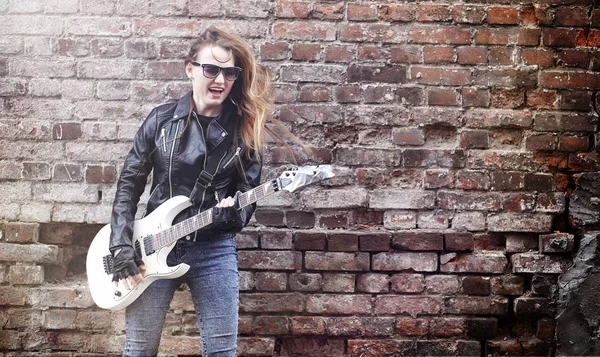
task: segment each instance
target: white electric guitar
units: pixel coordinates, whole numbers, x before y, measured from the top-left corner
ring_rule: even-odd
[[[93,300],[99,307],[114,310],[123,309],[137,299],[152,282],[159,279],[171,279],[179,277],[186,273],[190,267],[186,264],[181,264],[174,266],[167,266],[166,260],[169,253],[174,247],[176,241],[212,223],[212,209],[205,210],[192,217],[172,226],[172,221],[180,212],[192,205],[188,197],[182,196],[175,196],[157,207],[152,213],[140,220],[134,221],[133,240],[134,247],[141,256],[146,268],[143,281],[136,289],[129,290],[119,284],[118,288],[112,281],[113,259],[109,250],[110,234],[110,225],[104,226],[96,235],[89,248],[86,261],[86,267],[89,287]],[[238,209],[248,206],[269,195],[280,190],[294,192],[308,185],[334,177],[330,165],[300,167],[284,172],[278,178],[263,184],[249,191],[238,195]]]

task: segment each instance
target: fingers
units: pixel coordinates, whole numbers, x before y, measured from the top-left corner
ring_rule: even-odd
[[[115,285],[118,286],[118,283],[121,283],[125,289],[130,290],[137,288],[138,285],[143,282],[144,278],[143,277],[143,272],[144,274],[146,269],[145,265],[141,265],[139,266],[140,272],[140,274],[129,276],[126,279],[122,279],[118,281],[120,282],[115,282]]]
[[[218,207],[228,207],[233,206],[235,201],[233,200],[235,199],[230,196],[228,197],[223,199],[217,206]]]

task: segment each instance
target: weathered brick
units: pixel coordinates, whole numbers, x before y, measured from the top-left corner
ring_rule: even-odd
[[[366,206],[368,197],[367,195],[367,191],[363,189],[354,188],[352,189],[330,190],[306,190],[301,193],[302,200],[307,208],[333,208],[337,209],[342,208],[349,208]]]
[[[241,293],[239,300],[241,312],[302,312],[304,304],[304,297],[294,293],[269,293],[251,294]]]
[[[0,348],[4,350],[23,350],[22,344],[23,334],[18,331],[14,330],[0,330]]]
[[[36,223],[6,223],[1,226],[4,238],[6,242],[13,243],[33,243],[38,242],[39,238],[39,233],[40,225]]]
[[[246,271],[239,271],[239,290],[241,291],[245,291],[252,290],[255,286],[254,275],[252,272]]]
[[[568,258],[557,256],[544,255],[536,253],[519,253],[511,256],[512,267],[513,273],[528,273],[551,274],[563,274],[572,262]]]
[[[260,242],[261,248],[266,249],[272,249],[277,250],[288,249],[286,250],[292,249],[292,232],[288,231],[280,230],[261,230],[260,235]]]
[[[331,41],[335,40],[336,34],[336,28],[326,23],[287,22],[277,22],[273,24],[272,29],[273,38],[278,39],[308,41]]]
[[[41,285],[44,281],[44,268],[40,266],[16,265],[9,268],[9,282],[13,285]]]
[[[436,253],[378,253],[373,255],[372,271],[399,271],[409,269],[420,272],[432,272],[437,270],[438,258]]]
[[[435,198],[435,193],[431,192],[412,190],[398,190],[382,189],[374,192],[370,195],[369,204],[369,208],[382,209],[429,209],[434,208]]]
[[[0,243],[0,261],[19,262],[25,262],[49,264],[57,264],[61,262],[61,250],[56,246],[40,244],[30,244],[26,245],[6,243]]]
[[[443,236],[441,233],[415,232],[407,231],[409,232],[400,232],[392,234],[392,248],[399,250],[443,250]]]
[[[549,298],[527,297],[516,297],[514,303],[514,311],[515,315],[520,316],[531,316],[535,317],[548,316],[554,316],[554,307],[551,302]]]
[[[255,318],[252,329],[252,332],[259,335],[265,334],[268,335],[272,335],[287,334],[289,327],[289,322],[287,316],[259,316]]]
[[[283,355],[294,356],[298,355],[303,356],[315,355],[327,357],[333,357],[343,355],[345,351],[345,344],[343,339],[313,338],[304,337],[302,338],[287,338],[282,340],[281,353]]]
[[[77,310],[55,309],[52,310],[44,311],[43,314],[43,326],[47,329],[54,330],[69,329],[73,329],[76,327],[77,315]]]
[[[365,233],[360,235],[359,236],[359,245],[361,251],[385,251],[389,250],[390,246],[390,235],[386,233]]]
[[[371,295],[344,295],[322,294],[314,294],[307,297],[306,304],[306,311],[310,313],[323,314],[370,314],[372,310]]]
[[[287,286],[287,274],[283,273],[269,272],[256,272],[254,274],[255,286],[257,290],[268,291],[285,291]]]
[[[441,313],[443,308],[443,301],[442,297],[421,295],[419,296],[392,296],[380,295],[375,298],[375,304],[374,313],[379,314],[408,314],[414,317],[421,315],[433,315]]]
[[[87,289],[78,289],[73,287],[57,286],[55,287],[39,287],[32,291],[31,292],[28,297],[28,303],[37,307],[52,307],[75,308],[87,308],[94,305],[91,295]]]
[[[294,232],[293,236],[294,238],[294,250],[324,250],[326,245],[326,239],[327,237],[325,233],[317,232]]]
[[[382,274],[368,273],[358,275],[357,280],[357,289],[359,292],[374,293],[385,293],[389,291],[389,287],[390,277],[386,274]]]
[[[522,295],[524,292],[525,278],[521,276],[511,275],[504,275],[500,276],[491,278],[491,285],[492,293],[500,295]]]
[[[297,270],[301,268],[301,252],[283,251],[238,251],[238,263],[240,269],[257,269],[280,270]]]
[[[488,230],[495,232],[511,232],[515,231],[526,232],[547,232],[551,230],[552,220],[552,216],[543,214],[511,213],[499,213],[501,214],[493,215],[488,217]]]
[[[454,215],[452,222],[452,227],[454,230],[481,231],[485,230],[486,222],[486,216],[481,212],[459,212]]]
[[[332,253],[324,252],[305,252],[305,265],[307,269],[316,270],[323,270],[328,271],[332,270],[351,271],[369,271],[369,253],[352,253],[330,252]]]
[[[490,277],[480,276],[466,276],[462,278],[462,292],[467,295],[488,295],[492,292],[491,286]]]
[[[236,235],[235,240],[237,249],[245,249],[258,248],[258,240],[259,240],[257,231],[252,231],[246,228],[241,232]]]
[[[440,264],[440,272],[475,273],[503,273],[507,267],[508,263],[506,256],[501,253],[484,252],[480,253],[468,254],[458,256],[457,258],[444,264]]]
[[[423,292],[425,287],[424,276],[421,274],[415,274],[401,273],[392,275],[390,280],[391,284],[391,289],[393,292],[406,293],[414,293]]]
[[[295,273],[289,275],[289,286],[292,291],[317,291],[321,289],[322,282],[322,278],[321,274],[307,273]]]
[[[454,297],[445,298],[443,313],[452,314],[479,315],[497,315],[499,316],[506,315],[508,311],[508,299],[504,297],[489,297],[467,296],[458,296]]]
[[[323,274],[322,287],[322,291],[325,292],[351,293],[355,291],[355,275],[351,274]]]
[[[405,317],[399,316],[397,319],[395,328],[396,328],[397,333],[403,336],[424,336],[428,334],[429,328],[429,319],[423,318]]]
[[[296,316],[290,318],[290,329],[292,334],[297,335],[323,335],[325,332],[325,319],[322,317],[312,317]]]

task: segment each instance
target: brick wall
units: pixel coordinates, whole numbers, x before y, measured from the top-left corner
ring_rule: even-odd
[[[600,9],[595,9],[591,0],[476,0],[419,2],[401,1],[341,1],[49,0],[0,0],[0,222],[0,356],[41,352],[51,355],[119,354],[124,338],[124,314],[95,309],[85,283],[84,260],[91,238],[108,219],[118,173],[137,127],[154,105],[176,99],[189,89],[181,60],[194,36],[211,24],[244,35],[274,75],[279,118],[318,153],[319,160],[333,164],[339,176],[322,186],[294,195],[279,194],[263,201],[251,226],[238,237],[240,276],[240,354],[335,356],[524,354],[546,355],[554,349],[554,308],[557,277],[569,267],[576,238],[560,231],[569,231],[567,205],[573,173],[599,169],[594,137],[597,126],[590,107],[591,90],[600,89]],[[162,353],[185,355],[199,353],[198,331],[188,291],[178,290],[167,318],[161,348]],[[267,151],[268,172],[283,163],[279,148]]]

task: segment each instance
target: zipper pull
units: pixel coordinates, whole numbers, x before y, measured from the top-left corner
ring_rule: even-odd
[[[217,202],[217,204],[220,202],[218,194],[218,193],[215,189],[214,193],[216,202]]]
[[[238,156],[241,150],[241,148],[239,147],[237,147],[235,152],[233,156],[222,166],[222,169],[224,169],[231,164],[232,161]]]
[[[167,151],[166,147],[166,143],[165,130],[166,129],[162,128],[161,133],[162,142],[163,146],[163,151],[165,152]]]

